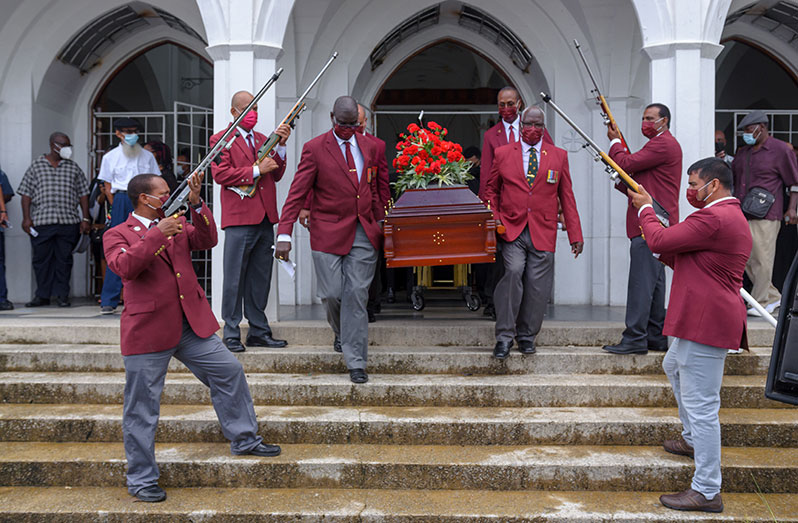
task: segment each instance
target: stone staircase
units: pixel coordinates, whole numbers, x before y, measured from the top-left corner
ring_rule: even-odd
[[[491,324],[487,322],[379,322],[371,330],[370,383],[351,385],[339,355],[331,351],[329,330],[320,322],[296,322],[276,326],[276,334],[294,342],[284,350],[250,349],[239,356],[246,369],[263,437],[284,447],[278,459],[231,456],[204,387],[175,360],[167,378],[156,448],[168,501],[153,505],[133,502],[124,487],[125,463],[121,431],[123,366],[117,345],[118,325],[100,321],[93,327],[5,325],[0,330],[0,521],[398,521],[405,522],[626,521],[798,521],[798,411],[763,397],[768,348],[728,357],[722,395],[723,468],[725,512],[718,515],[673,512],[659,505],[658,494],[687,488],[693,469],[691,460],[663,452],[660,442],[679,433],[679,423],[669,385],[661,370],[662,353],[622,357],[605,354],[597,346],[618,337],[617,324],[546,322],[537,355],[524,357],[515,351],[504,363],[490,358]],[[765,327],[752,330],[754,344],[767,347],[773,331]]]

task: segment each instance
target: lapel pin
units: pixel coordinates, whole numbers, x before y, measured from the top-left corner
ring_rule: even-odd
[[[136,226],[132,229],[137,232],[141,230],[141,227],[140,226]]]

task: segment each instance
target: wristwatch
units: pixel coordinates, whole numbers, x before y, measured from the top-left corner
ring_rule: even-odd
[[[85,222],[90,223],[91,220],[88,218],[85,217],[81,219],[83,220],[81,221]]]

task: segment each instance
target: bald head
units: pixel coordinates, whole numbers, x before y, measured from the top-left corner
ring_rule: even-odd
[[[231,108],[238,109],[236,110],[241,111],[253,100],[254,96],[248,91],[243,90],[235,93],[232,98],[231,103]]]
[[[530,106],[523,111],[522,116],[522,122],[531,121],[533,120],[543,122],[545,121],[545,114],[540,107],[536,106]]]
[[[357,124],[358,120],[358,105],[355,99],[350,96],[341,96],[335,100],[331,116],[333,116],[338,123],[343,124]]]

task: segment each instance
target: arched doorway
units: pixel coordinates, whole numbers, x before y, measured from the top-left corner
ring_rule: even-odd
[[[121,65],[108,79],[98,93],[91,107],[91,176],[93,180],[99,172],[103,154],[117,145],[119,141],[114,137],[113,120],[122,117],[135,118],[141,125],[140,144],[155,141],[163,142],[169,149],[172,164],[164,167],[173,170],[179,182],[207,152],[209,139],[213,132],[213,67],[210,62],[190,49],[171,42],[161,42],[140,52]],[[194,265],[200,282],[210,300],[211,294],[211,252],[193,252]],[[90,291],[95,295],[99,293],[104,270],[99,256],[92,256]],[[204,182],[203,199],[212,207],[212,182],[209,175]]]

